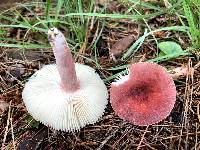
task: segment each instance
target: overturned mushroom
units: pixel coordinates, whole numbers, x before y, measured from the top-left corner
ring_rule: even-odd
[[[48,31],[48,37],[54,53],[56,60],[56,64],[47,65],[33,75],[25,85],[24,89],[22,94],[23,100],[29,113],[33,116],[33,118],[41,122],[46,125],[51,127],[57,130],[66,131],[73,131],[78,130],[88,124],[92,124],[96,122],[103,114],[107,103],[108,94],[107,89],[105,85],[93,68],[78,63],[74,63],[71,53],[65,38],[63,34],[56,28],[53,28]]]
[[[117,81],[111,84],[110,94],[110,98],[111,104],[113,108],[117,115],[123,119],[136,125],[141,125],[141,126],[153,124],[159,122],[167,117],[170,113],[175,103],[176,97],[176,88],[172,78],[171,77],[164,68],[154,63],[149,63],[137,63],[133,64],[128,67],[128,75],[123,76],[121,75]]]

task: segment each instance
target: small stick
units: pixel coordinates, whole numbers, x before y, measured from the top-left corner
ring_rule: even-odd
[[[109,140],[114,136],[119,129],[120,128],[116,129],[113,133],[112,131],[112,134],[105,138],[105,139],[97,149],[97,150],[101,150],[103,147],[108,141]]]
[[[10,103],[8,113],[7,124],[5,128],[4,136],[2,144],[1,150],[5,150],[6,148],[5,147],[5,143],[8,132],[8,128],[10,123],[10,119],[11,109],[11,101]]]
[[[12,121],[12,115],[10,118],[10,124],[12,137],[13,149],[16,150],[14,138],[13,126]]]
[[[139,144],[137,148],[137,150],[139,150],[142,143],[144,139],[144,137],[147,132],[149,126],[147,126],[145,131],[144,134],[143,134]]]

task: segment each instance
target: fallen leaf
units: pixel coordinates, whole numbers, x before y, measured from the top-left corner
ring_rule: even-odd
[[[11,66],[10,65],[9,69],[8,69],[10,74],[14,77],[18,77],[23,74],[25,73],[25,67],[21,64],[15,64]]]
[[[107,9],[107,11],[111,13],[112,12],[116,12],[118,7],[117,8],[118,2],[119,1],[113,1],[109,2],[106,9]]]
[[[42,149],[41,147],[45,141],[48,136],[48,128],[46,127],[43,128],[38,131],[36,130],[29,130],[24,133],[18,138],[17,139],[16,143],[17,150],[24,150],[29,149],[31,150]]]
[[[175,42],[171,41],[164,41],[166,42],[162,42],[158,44],[158,47],[161,51],[159,55],[160,56],[168,55],[175,54],[179,54],[184,52],[180,45]]]
[[[153,34],[155,37],[162,38],[166,36],[166,33],[163,31],[157,31],[159,32],[154,32]]]
[[[188,68],[188,67],[183,65],[183,66],[175,68],[170,71],[172,78],[176,79],[177,78],[181,76],[183,76],[192,75],[194,72],[194,68]]]
[[[11,49],[7,51],[8,57],[13,59],[24,60],[24,59],[31,60],[35,60],[42,59],[44,56],[42,51],[40,50],[33,50],[29,49],[31,50],[26,50],[24,53],[24,55],[21,51],[17,50],[15,50]]]
[[[128,35],[130,36],[127,36],[121,39],[114,44],[110,50],[110,55],[113,60],[116,60],[116,57],[120,56],[133,42],[134,40],[134,36],[132,35]]]
[[[7,73],[7,77],[10,82],[12,82],[16,80],[17,80],[17,78],[21,76],[21,75],[25,73],[25,67],[21,64],[15,64],[13,65],[8,67]]]
[[[7,102],[0,100],[0,115],[4,113],[3,112],[9,107],[9,104]]]

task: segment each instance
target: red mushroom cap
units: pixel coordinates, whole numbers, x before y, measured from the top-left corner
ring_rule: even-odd
[[[141,63],[137,63],[133,64],[128,67],[129,73],[128,75],[124,76],[116,82],[111,83],[110,98],[111,104],[114,110],[119,117],[127,121],[136,125],[141,125],[141,126],[153,124],[159,122],[167,117],[170,113],[175,103],[176,97],[176,88],[172,78],[163,67],[159,65],[154,63],[143,62]]]

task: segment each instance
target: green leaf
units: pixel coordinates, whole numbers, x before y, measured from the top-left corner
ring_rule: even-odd
[[[161,51],[159,55],[159,56],[163,56],[163,52],[165,55],[177,54],[184,53],[184,52],[180,45],[175,42],[171,41],[165,41],[167,42],[162,42],[158,44],[158,47]]]
[[[160,51],[160,53],[158,55],[159,57],[167,55],[162,51]]]

